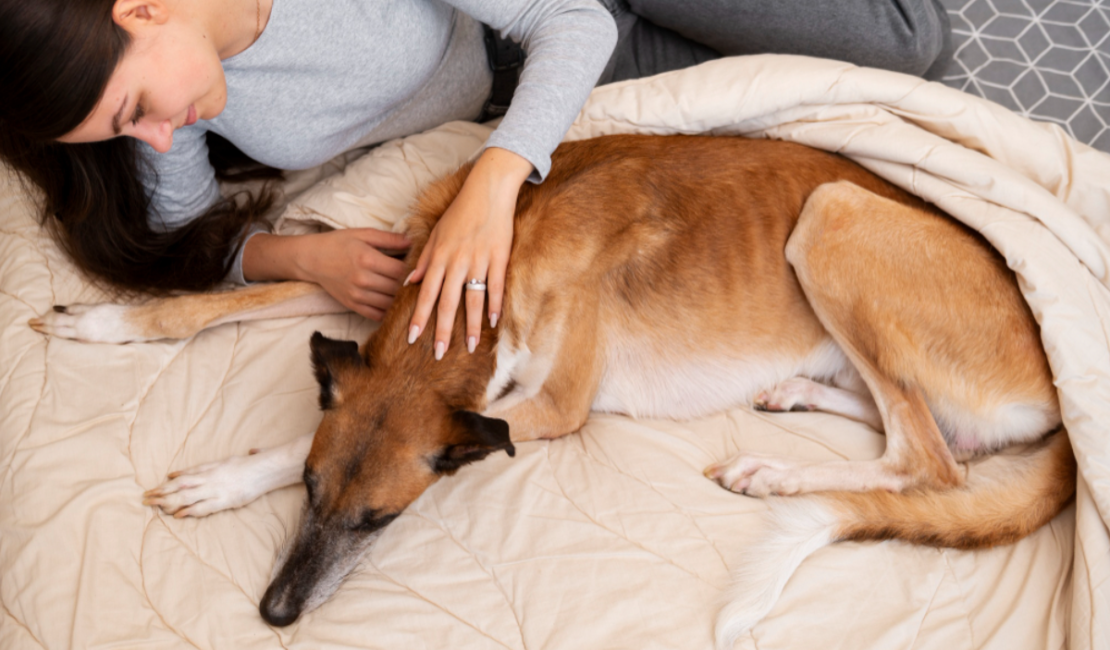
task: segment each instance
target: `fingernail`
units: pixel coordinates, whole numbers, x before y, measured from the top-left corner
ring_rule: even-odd
[[[446,343],[442,341],[438,341],[435,345],[435,358],[437,361],[442,359],[444,355],[446,347]]]
[[[491,328],[495,328],[496,327],[499,315],[496,313],[494,313],[490,315],[490,324]]]
[[[407,276],[402,285],[402,287],[408,286],[412,277],[415,273],[415,269]]]
[[[477,338],[473,336],[467,338],[467,343],[468,353],[472,353],[476,350]]]
[[[408,344],[413,344],[419,336],[420,330],[419,326],[413,324],[410,328],[408,339]]]

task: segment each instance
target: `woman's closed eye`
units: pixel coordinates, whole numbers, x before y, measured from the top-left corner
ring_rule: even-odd
[[[145,114],[141,104],[136,104],[136,107],[130,121],[133,126],[137,126],[138,122]]]

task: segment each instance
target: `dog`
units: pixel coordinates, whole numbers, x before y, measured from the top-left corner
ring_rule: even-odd
[[[691,419],[745,404],[770,411],[821,410],[859,420],[887,433],[886,450],[880,459],[809,464],[747,452],[705,469],[706,476],[735,492],[769,499],[773,531],[747,552],[716,623],[717,647],[726,648],[770,611],[790,575],[809,554],[835,541],[895,538],[938,546],[977,548],[1014,542],[1049,521],[1074,495],[1076,469],[1035,320],[1002,259],[979,236],[927,204],[842,157],[789,143],[728,137],[623,135],[563,144],[555,153],[549,179],[520,191],[501,323],[485,323],[475,352],[465,351],[461,310],[445,358],[436,362],[429,326],[412,345],[406,341],[418,287],[403,287],[379,328],[363,346],[314,334],[310,343],[323,417],[316,431],[278,448],[182,472],[145,495],[145,502],[177,516],[198,516],[244,504],[267,491],[304,480],[307,494],[299,529],[282,553],[259,610],[271,625],[287,625],[332,595],[377,534],[433,483],[465,465],[528,440],[556,438],[579,430],[593,410],[654,418]],[[284,282],[220,295],[171,297],[133,308],[107,305],[60,308],[30,324],[45,333],[114,342],[188,336],[204,327],[231,320],[343,310],[316,286]],[[458,193],[469,166],[428,188],[408,219],[412,267],[436,221]],[[993,454],[969,473],[962,460]]]

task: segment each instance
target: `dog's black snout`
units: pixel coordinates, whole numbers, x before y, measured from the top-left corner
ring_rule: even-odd
[[[302,607],[301,603],[296,602],[280,589],[276,589],[273,583],[267,590],[260,604],[260,614],[266,622],[275,627],[283,627],[292,624],[299,617]]]
[[[266,622],[275,627],[284,627],[294,623],[300,614],[294,610],[281,613],[261,607],[261,615]]]

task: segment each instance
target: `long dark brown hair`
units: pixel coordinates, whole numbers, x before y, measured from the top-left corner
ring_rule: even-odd
[[[205,290],[225,278],[249,223],[259,218],[273,204],[274,193],[267,187],[257,195],[246,193],[221,201],[181,228],[170,231],[152,225],[152,201],[139,176],[144,163],[135,139],[124,137],[88,144],[61,144],[55,140],[79,126],[98,104],[110,77],[130,44],[129,34],[112,20],[113,0],[0,0],[0,98],[0,159],[15,169],[40,201],[41,218],[73,261],[94,279],[121,291],[160,294],[178,290]],[[210,137],[210,157],[219,177],[278,177],[281,173],[250,164],[224,139]]]

